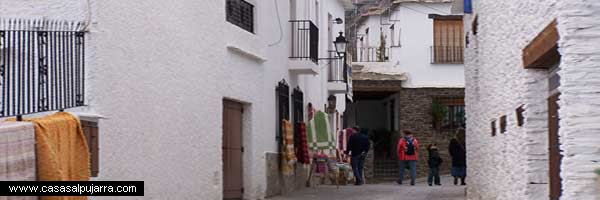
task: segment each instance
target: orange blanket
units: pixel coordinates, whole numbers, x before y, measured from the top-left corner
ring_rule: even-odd
[[[37,173],[39,181],[88,181],[90,177],[90,158],[87,144],[79,120],[70,114],[65,112],[59,112],[48,116],[23,120],[34,123],[36,144],[37,160]],[[40,197],[41,200],[78,200],[87,199],[87,197],[75,196],[70,197],[54,196]]]

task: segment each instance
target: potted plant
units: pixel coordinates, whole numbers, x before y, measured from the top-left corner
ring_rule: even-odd
[[[432,110],[433,124],[435,129],[440,130],[445,116],[447,115],[448,111],[447,107],[441,104],[439,101],[435,100],[434,100],[432,104]]]

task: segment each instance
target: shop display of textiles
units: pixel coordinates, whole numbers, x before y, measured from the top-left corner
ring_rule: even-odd
[[[282,146],[283,146],[281,154],[282,156],[281,163],[282,161],[281,168],[283,175],[289,176],[294,174],[294,164],[296,163],[297,159],[295,154],[294,145],[294,137],[293,132],[292,125],[290,121],[284,119],[282,123],[283,133],[284,138]]]
[[[313,119],[309,120],[307,127],[307,138],[310,150],[314,151],[319,150],[334,150],[336,146],[336,139],[333,134],[329,122],[327,114],[321,111],[317,111],[314,115]]]
[[[31,179],[30,175],[37,178],[33,180],[42,181],[89,181],[90,177],[90,156],[87,142],[83,133],[79,119],[71,114],[64,112],[59,112],[42,117],[36,118],[25,118],[20,122],[15,122],[14,118],[1,123],[0,132],[12,130],[12,133],[4,133],[0,134],[0,141],[7,141],[11,139],[15,139],[15,134],[23,134],[17,137],[23,138],[17,143],[11,143],[18,145],[24,155],[19,155],[19,159],[23,159],[22,166],[25,170],[22,179]],[[45,200],[84,200],[88,197],[82,196],[43,196],[38,199]],[[31,141],[34,135],[35,140],[35,154],[33,154],[32,143],[28,145],[27,141]],[[11,129],[10,126],[17,126],[27,124],[20,129]],[[4,151],[14,150],[14,148],[0,148]],[[10,172],[6,172],[11,177],[16,178]],[[29,158],[32,154],[36,158]],[[35,162],[35,164],[29,165],[30,162]],[[26,131],[25,127],[30,127]]]

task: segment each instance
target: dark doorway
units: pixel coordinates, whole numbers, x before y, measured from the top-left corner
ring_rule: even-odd
[[[560,121],[558,109],[559,109],[558,101],[560,97],[560,93],[558,92],[558,88],[560,84],[560,77],[556,74],[556,70],[552,70],[555,71],[551,73],[549,81],[549,88],[550,94],[548,100],[548,112],[549,154],[549,169],[550,191],[550,200],[558,200],[562,193],[562,187],[561,183],[560,172],[562,157],[560,148],[559,135],[559,121]]]
[[[226,100],[223,101],[223,136],[222,140],[223,166],[223,199],[243,199],[243,190],[242,155],[243,151],[242,140],[242,123],[243,105],[239,103]]]

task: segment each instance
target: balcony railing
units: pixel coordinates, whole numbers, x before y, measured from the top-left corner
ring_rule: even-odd
[[[346,69],[345,67],[343,58],[338,56],[336,51],[329,51],[329,57],[327,60],[329,71],[328,81],[331,82],[343,82],[345,83],[347,79],[346,74]]]
[[[79,23],[13,20],[1,20],[0,25],[0,86],[2,94],[0,101],[0,117],[17,116],[47,111],[60,110],[84,105],[85,84],[84,80],[85,46],[84,32],[80,30],[84,27]]]
[[[390,48],[367,47],[366,47],[361,47],[363,48],[359,48],[358,56],[357,60],[359,61],[357,62],[388,62],[390,58]]]
[[[464,47],[462,46],[432,46],[431,48],[430,46],[431,58],[431,63],[438,64],[462,64],[464,61]]]
[[[308,59],[316,63],[318,62],[318,47],[319,31],[316,25],[315,25],[309,20],[292,20],[290,21],[292,37],[291,52],[290,58],[295,59]]]

